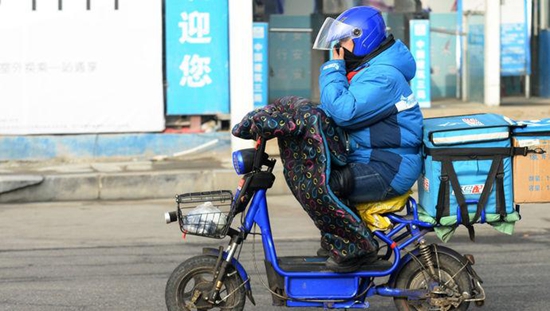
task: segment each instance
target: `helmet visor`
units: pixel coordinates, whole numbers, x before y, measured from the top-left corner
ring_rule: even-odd
[[[355,38],[360,37],[362,32],[360,28],[346,24],[335,19],[328,17],[325,21],[321,27],[315,41],[313,45],[313,49],[322,50],[330,50],[334,44],[343,39],[350,38]]]

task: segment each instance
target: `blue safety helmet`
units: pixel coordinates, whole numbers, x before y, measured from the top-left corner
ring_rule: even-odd
[[[313,47],[315,49],[329,50],[336,43],[340,40],[351,38],[355,44],[352,53],[358,56],[364,56],[370,53],[378,47],[386,38],[386,26],[380,12],[372,7],[364,6],[359,6],[348,9],[335,19],[331,18],[327,18],[320,30]]]

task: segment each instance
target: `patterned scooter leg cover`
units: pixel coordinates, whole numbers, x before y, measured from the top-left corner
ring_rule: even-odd
[[[359,217],[354,213],[336,197],[328,187],[331,160],[341,165],[346,162],[347,156],[342,133],[326,115],[322,110],[317,108],[306,99],[290,96],[277,99],[271,104],[248,113],[239,124],[235,125],[232,131],[232,135],[245,139],[256,139],[258,135],[267,139],[277,137],[282,161],[284,166],[284,176],[293,194],[320,230],[322,237],[322,247],[330,251],[333,259],[338,263],[371,254],[377,251],[377,242],[372,238],[372,233]]]

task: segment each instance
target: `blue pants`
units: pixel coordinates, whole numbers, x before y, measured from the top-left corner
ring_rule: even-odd
[[[379,173],[372,168],[369,164],[361,163],[350,163],[348,165],[353,175],[354,183],[353,191],[347,197],[352,203],[383,201],[400,195],[383,179]]]

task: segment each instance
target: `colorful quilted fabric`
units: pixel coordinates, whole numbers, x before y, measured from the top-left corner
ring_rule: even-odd
[[[370,231],[358,216],[354,213],[337,198],[328,187],[331,163],[336,163],[340,165],[346,163],[347,157],[343,132],[335,126],[331,119],[321,110],[304,98],[290,96],[281,98],[266,106],[255,110],[247,114],[242,121],[233,128],[232,134],[238,137],[246,139],[256,139],[258,135],[267,139],[278,138],[281,159],[284,166],[284,176],[293,194],[320,230],[322,237],[321,241],[323,247],[331,252],[331,257],[338,263],[365,256],[377,251],[377,244]]]

